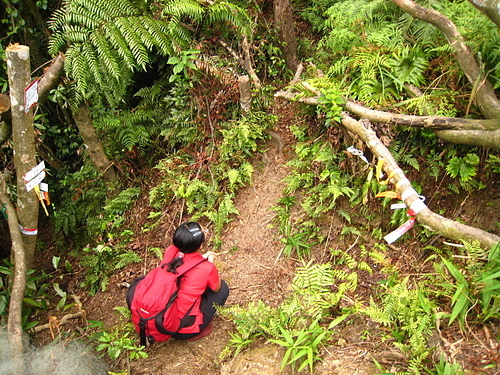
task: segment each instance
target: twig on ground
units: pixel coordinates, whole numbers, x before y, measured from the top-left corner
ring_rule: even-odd
[[[59,321],[56,316],[49,316],[49,322],[45,324],[31,328],[29,331],[31,333],[35,333],[40,332],[49,328],[54,337],[53,330],[55,328],[59,331],[59,326],[66,324],[69,320],[74,319],[80,318],[85,316],[85,311],[82,307],[81,297],[75,295],[71,295],[72,299],[73,298],[78,309],[78,312],[64,315]]]
[[[47,329],[51,329],[51,330],[55,327],[59,328],[58,327],[67,323],[69,320],[83,317],[85,314],[85,310],[84,312],[83,310],[76,313],[70,314],[68,314],[64,316],[58,321],[56,317],[51,316],[50,318],[49,316],[49,323],[34,327],[28,331],[31,333],[35,333],[40,332]]]

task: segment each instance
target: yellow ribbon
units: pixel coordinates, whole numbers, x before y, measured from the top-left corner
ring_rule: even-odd
[[[34,188],[34,189],[39,200],[42,205],[45,212],[48,217],[49,215],[49,214],[46,207],[45,203],[43,199],[43,196],[40,190],[39,185],[35,185]]]
[[[383,191],[385,192],[381,192],[375,195],[375,197],[379,198],[380,197],[396,198],[399,199],[399,197],[400,197],[398,193],[394,191]]]

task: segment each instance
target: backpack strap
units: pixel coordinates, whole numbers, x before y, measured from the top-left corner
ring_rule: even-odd
[[[202,258],[204,259],[196,261],[194,263],[187,268],[181,272],[176,274],[178,279],[187,272],[191,270],[191,269],[204,262],[208,260],[206,258]],[[186,263],[182,265],[189,265],[189,263]],[[163,269],[163,264],[162,267]]]
[[[140,330],[139,334],[140,338],[140,345],[146,347],[147,345],[147,341],[146,330],[147,320],[141,317],[139,319],[139,323],[138,325]]]

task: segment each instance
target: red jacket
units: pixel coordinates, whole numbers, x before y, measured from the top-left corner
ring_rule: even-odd
[[[220,285],[220,277],[217,268],[213,263],[207,261],[201,263],[185,273],[180,279],[180,285],[177,300],[179,319],[183,318],[188,310],[195,304],[190,314],[195,316],[195,323],[188,327],[183,328],[178,332],[185,334],[199,332],[199,327],[203,322],[203,316],[200,310],[201,295],[206,291],[207,287],[214,290]],[[176,246],[170,245],[165,251],[162,263],[169,262],[179,255],[183,257],[184,263],[193,261],[197,259],[201,260],[203,255],[197,252],[186,254],[181,253]]]

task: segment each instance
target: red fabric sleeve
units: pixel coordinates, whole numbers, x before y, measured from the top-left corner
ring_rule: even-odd
[[[219,287],[220,281],[220,277],[217,269],[214,264],[209,274],[207,280],[207,286],[213,291]]]

